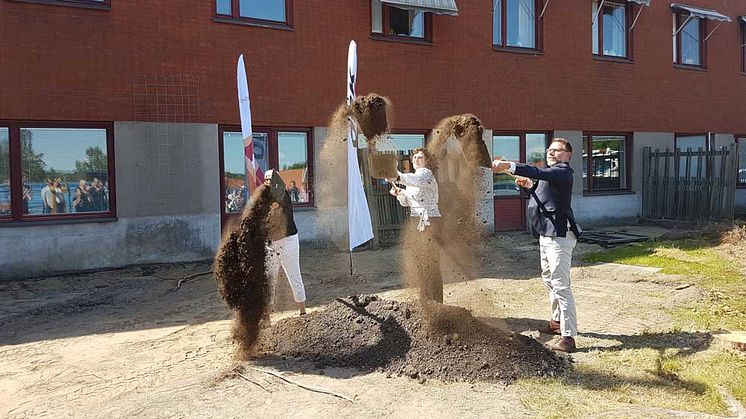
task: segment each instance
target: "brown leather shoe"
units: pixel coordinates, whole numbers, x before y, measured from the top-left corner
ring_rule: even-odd
[[[548,329],[549,333],[559,335],[560,333],[560,322],[558,321],[550,320],[548,325]]]
[[[556,343],[551,346],[551,350],[555,351],[559,351],[569,353],[574,353],[577,349],[575,343],[574,338],[570,337],[563,337],[556,342]]]

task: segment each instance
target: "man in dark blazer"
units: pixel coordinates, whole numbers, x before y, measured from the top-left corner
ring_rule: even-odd
[[[569,164],[572,154],[572,147],[567,140],[555,137],[547,150],[547,168],[539,168],[525,164],[498,160],[492,162],[493,173],[502,173],[506,172],[517,175],[516,184],[528,190],[530,197],[528,208],[532,234],[539,238],[542,274],[542,278],[549,291],[552,313],[552,317],[549,323],[549,331],[562,336],[551,348],[558,351],[571,352],[576,351],[577,322],[575,301],[571,287],[570,272],[572,253],[580,232],[571,207],[571,199],[573,183],[573,171]]]

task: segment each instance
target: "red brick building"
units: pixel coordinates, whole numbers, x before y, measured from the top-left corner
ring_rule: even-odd
[[[0,241],[20,243],[15,249],[0,252],[6,272],[65,270],[160,260],[184,260],[210,256],[220,237],[220,215],[228,204],[223,180],[231,168],[239,122],[235,70],[238,54],[245,54],[255,129],[266,148],[265,164],[293,169],[305,168],[308,185],[302,185],[300,222],[306,224],[306,240],[323,237],[314,220],[313,174],[327,119],[343,98],[347,45],[352,38],[358,42],[359,93],[376,92],[390,97],[395,106],[393,129],[396,144],[417,143],[443,117],[466,112],[477,114],[487,130],[485,138],[494,155],[538,162],[550,136],[564,136],[574,145],[576,178],[574,205],[582,223],[624,222],[640,217],[639,157],[642,147],[712,147],[729,144],[746,134],[746,33],[746,3],[691,0],[679,5],[657,0],[399,0],[347,0],[339,2],[312,0],[216,0],[203,2],[126,0],[0,0],[0,145],[6,147],[0,171]],[[497,179],[493,197],[496,229],[521,228],[523,205],[506,183]],[[42,197],[47,177],[63,177],[59,191],[65,200],[52,210],[50,194]],[[77,236],[69,260],[53,262],[60,243]],[[612,167],[597,167],[583,155],[615,155]],[[82,205],[77,192],[79,180],[87,181],[91,203]]]

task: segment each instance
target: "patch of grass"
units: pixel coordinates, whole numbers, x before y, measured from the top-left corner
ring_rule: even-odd
[[[721,385],[742,403],[746,403],[746,389],[742,384],[746,379],[746,357],[715,348],[691,354],[675,348],[655,349],[651,347],[599,352],[597,356],[587,359],[565,378],[521,379],[516,385],[523,404],[539,417],[580,417],[635,406],[641,410],[636,414],[632,412],[632,417],[643,415],[646,408],[656,408],[700,412],[726,416],[729,410],[718,389]]]
[[[653,241],[635,244],[586,255],[583,260],[590,263],[604,262],[661,268],[662,273],[679,276],[682,283],[691,283],[706,291],[707,297],[701,301],[693,301],[685,306],[677,308],[671,313],[682,328],[698,327],[710,330],[719,329],[737,330],[746,329],[746,294],[743,290],[744,282],[739,263],[726,259],[717,249],[717,244],[710,240],[685,239],[677,241]]]
[[[683,240],[679,241],[652,241],[615,248],[607,251],[591,253],[584,257],[584,261],[592,263],[597,262],[605,262],[662,268],[661,272],[667,274],[693,276],[703,286],[710,286],[729,285],[737,283],[741,280],[740,272],[737,266],[722,257],[718,252],[713,249],[713,244],[704,240]]]

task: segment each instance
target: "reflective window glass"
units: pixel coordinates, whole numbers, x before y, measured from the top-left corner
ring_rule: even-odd
[[[627,180],[627,135],[594,135],[584,137],[582,154],[583,162],[583,187],[585,191],[600,191],[623,190],[628,189]]]
[[[494,135],[492,141],[493,158],[500,158],[511,161],[520,161],[520,136],[514,135]],[[493,191],[495,196],[511,196],[518,195],[519,191],[515,184],[514,179],[510,176],[506,174],[493,174]]]
[[[536,3],[532,0],[502,0],[506,2],[506,18],[507,40],[507,45],[511,46],[527,48],[535,48],[535,12],[534,7]]]
[[[534,133],[532,134],[526,134],[526,162],[536,167],[545,167],[546,165],[545,155],[546,143],[546,134],[541,133],[541,134]]]
[[[238,132],[223,132],[223,160],[225,199],[225,211],[229,213],[241,213],[245,205],[249,198],[246,183],[246,170],[245,172],[246,161],[244,153],[244,142],[242,133]],[[252,138],[255,162],[258,164],[260,170],[265,171],[269,167],[268,162],[267,143],[268,145],[268,134],[260,132],[254,132]]]
[[[493,45],[502,45],[502,11],[501,0],[493,0]]]
[[[308,156],[307,142],[308,138],[306,133],[302,132],[278,132],[278,153],[279,173],[285,184],[293,203],[305,203],[309,202]]]
[[[700,65],[700,18],[691,18],[686,24],[683,29],[678,33],[681,40],[681,63],[689,65]]]
[[[20,133],[22,174],[25,194],[28,198],[24,204],[24,213],[36,215],[50,214],[102,212],[109,211],[109,177],[107,139],[107,129],[47,128],[21,128]]]
[[[286,22],[286,17],[285,0],[240,0],[239,5],[239,11],[240,17],[250,18],[282,22]]]
[[[216,10],[217,14],[226,15],[230,16],[231,14],[232,16],[232,5],[231,7],[232,0],[217,0],[216,3]]]

